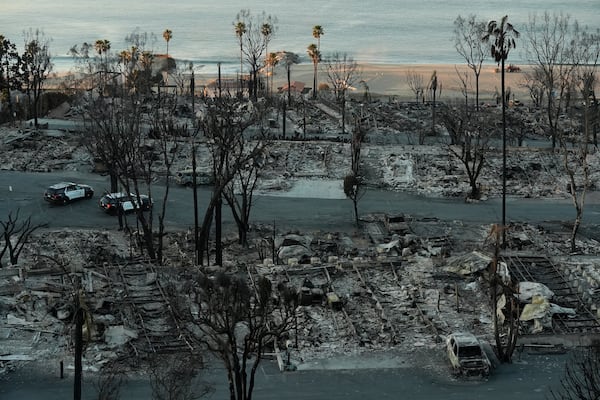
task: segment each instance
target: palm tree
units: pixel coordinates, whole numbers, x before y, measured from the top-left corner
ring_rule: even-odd
[[[313,63],[314,71],[313,76],[314,74],[313,85],[313,99],[316,99],[317,95],[317,68],[318,64],[321,59],[321,54],[318,48],[318,46],[313,43],[308,46],[307,52]]]
[[[168,29],[166,29],[163,33],[163,38],[165,39],[167,46],[166,51],[166,55],[168,59],[169,56],[169,43],[173,36],[172,33],[172,31]]]
[[[277,54],[278,62],[281,62],[285,67],[287,71],[287,103],[284,101],[282,104],[283,109],[282,128],[282,135],[285,140],[286,128],[286,109],[291,106],[291,64],[299,64],[299,56],[292,52],[282,51]]]
[[[100,74],[107,72],[108,66],[108,54],[107,54],[111,47],[110,41],[105,39],[100,39],[95,41],[94,47],[100,58],[102,69],[100,72]],[[103,86],[105,77],[101,77],[101,84],[100,91],[103,96],[104,90]],[[102,60],[102,57],[103,53],[106,59]]]
[[[269,56],[268,47],[269,42],[273,33],[273,25],[269,23],[264,23],[261,27],[261,34],[262,34],[264,38],[265,48],[265,64],[267,68],[267,94],[268,92],[268,60]]]
[[[166,29],[163,33],[163,38],[165,39],[166,43],[166,60],[167,70],[166,79],[166,83],[168,86],[169,69],[169,43],[172,37],[172,31],[168,29]]]
[[[271,79],[271,83],[268,89],[270,88],[270,90],[269,94],[271,94],[273,85],[274,71],[274,67],[278,64],[279,60],[277,53],[268,53],[266,60],[267,70],[267,82],[269,77],[268,70],[269,66],[271,69],[271,73],[270,75]]]
[[[317,39],[317,50],[321,51],[320,50],[320,38],[324,33],[324,31],[321,25],[316,25],[313,27],[312,34],[315,39]]]
[[[438,79],[436,70],[434,70],[431,77],[429,82],[428,89],[430,91],[432,98],[432,133],[435,133],[435,127],[436,121],[435,122],[436,113],[435,115],[436,105],[436,95],[438,91],[441,96],[442,85],[439,79]]]
[[[278,62],[282,63],[285,67],[287,71],[288,93],[288,106],[291,106],[291,66],[294,64],[298,64],[300,60],[299,61],[299,56],[295,53],[286,51],[282,51],[277,54]]]
[[[499,23],[495,20],[489,21],[487,32],[482,38],[483,42],[487,43],[493,41],[491,48],[491,55],[501,67],[501,85],[502,107],[503,145],[503,167],[502,208],[502,233],[503,235],[502,244],[503,249],[506,244],[506,229],[504,229],[506,225],[506,174],[507,170],[506,165],[506,109],[505,86],[505,61],[509,54],[510,50],[516,47],[515,39],[519,37],[519,33],[511,24],[507,22],[509,16],[504,16]]]
[[[111,46],[110,41],[105,39],[100,41],[100,39],[95,41],[94,47],[98,54],[101,55],[109,51]]]
[[[238,20],[238,21],[234,26],[235,34],[239,41],[240,49],[240,91],[242,87],[243,62],[243,36],[246,32],[246,24],[242,21]]]

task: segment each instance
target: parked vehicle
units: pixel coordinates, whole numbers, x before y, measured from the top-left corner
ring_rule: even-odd
[[[125,213],[135,211],[139,206],[143,210],[150,210],[152,207],[152,200],[146,195],[140,195],[139,200],[142,204],[138,206],[138,198],[136,194],[132,193],[126,194],[128,193],[117,192],[119,193],[108,193],[101,197],[99,201],[99,206],[105,211],[110,214],[116,214],[120,212]]]
[[[67,204],[68,202],[80,199],[89,199],[93,197],[94,192],[92,187],[88,185],[69,182],[62,182],[49,186],[44,193],[44,199],[49,202],[55,204]]]
[[[473,334],[465,332],[457,332],[447,336],[446,347],[450,363],[454,371],[457,375],[472,376],[476,375],[485,376],[489,375],[491,364],[479,340]]]
[[[177,172],[175,178],[176,182],[181,185],[189,186],[193,185],[193,169],[186,169]],[[212,174],[197,170],[196,173],[196,181],[197,185],[210,185],[214,183]]]

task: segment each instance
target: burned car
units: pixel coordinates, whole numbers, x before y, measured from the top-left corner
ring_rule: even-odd
[[[175,181],[180,185],[188,186],[189,187],[193,186],[194,173],[192,169],[187,169],[178,171],[175,177]],[[212,185],[214,182],[213,175],[206,172],[196,170],[196,185]]]
[[[479,340],[473,334],[465,332],[455,332],[447,337],[446,346],[449,360],[455,374],[465,376],[488,376],[491,368],[491,364]]]

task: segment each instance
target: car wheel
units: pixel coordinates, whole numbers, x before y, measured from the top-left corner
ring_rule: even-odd
[[[85,198],[88,199],[92,198],[93,196],[93,192],[86,192],[85,194]]]
[[[68,203],[68,199],[67,198],[63,198],[62,201],[62,205],[66,205]]]

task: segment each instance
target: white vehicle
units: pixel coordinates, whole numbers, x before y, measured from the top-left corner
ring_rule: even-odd
[[[451,366],[457,375],[472,376],[476,375],[485,376],[489,375],[491,364],[479,340],[473,334],[464,332],[457,332],[448,336],[446,342],[447,351]]]
[[[55,204],[65,204],[71,201],[82,199],[88,199],[93,197],[94,192],[92,187],[88,185],[69,182],[61,182],[48,187],[44,194],[44,199],[49,202]]]
[[[138,203],[137,196],[133,193],[128,194],[126,193],[119,192],[117,193],[106,193],[99,201],[99,206],[109,214],[117,214],[120,212],[126,213],[138,209]],[[152,200],[146,195],[140,195],[139,198],[141,202],[141,209],[145,211],[152,209]]]

